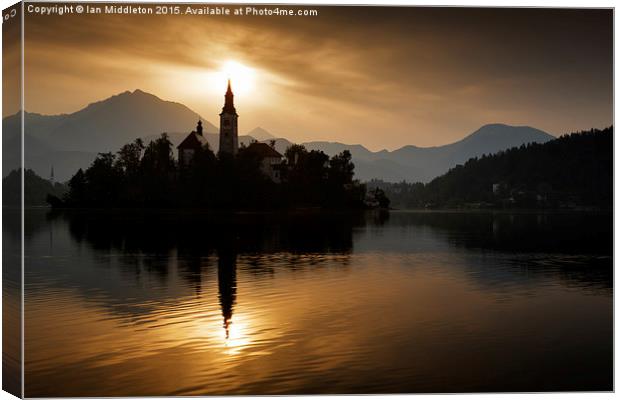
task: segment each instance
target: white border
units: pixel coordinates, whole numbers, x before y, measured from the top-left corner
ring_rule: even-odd
[[[512,1],[506,0],[454,0],[450,1],[432,0],[419,1],[413,0],[378,0],[372,1],[336,0],[314,0],[310,2],[304,2],[289,0],[268,1],[246,0],[243,4],[257,4],[336,5],[392,5],[415,6],[462,6],[485,7],[523,7],[594,8],[616,8],[616,1],[594,0],[589,1],[577,0]],[[530,394],[526,393],[510,394],[485,393],[475,394],[408,395],[377,395],[372,397],[388,397],[393,400],[416,399],[424,400],[429,399],[440,400],[464,397],[469,398],[497,398],[509,400],[532,399],[542,398],[555,400],[594,399],[603,399],[616,397],[616,393],[584,393],[566,392],[568,393]],[[618,43],[618,33],[615,28],[616,15],[614,9],[614,123],[618,110],[615,98],[618,87],[615,77],[618,71],[618,64],[616,60],[615,43]],[[615,156],[620,148],[620,141],[614,139],[614,210],[617,203],[619,174],[618,165],[615,161]],[[24,110],[24,74],[23,55],[24,32],[22,28],[21,103]],[[617,359],[617,347],[615,346],[618,330],[615,314],[617,299],[614,292],[614,366]],[[295,398],[299,399],[312,398],[316,396],[261,396],[261,398]],[[328,400],[343,398],[362,398],[368,396],[334,396],[329,395],[320,397]],[[153,0],[140,2],[165,3],[188,3],[181,0],[174,0],[160,1]],[[1,10],[18,2],[7,0],[0,0]],[[0,400],[15,399],[11,394],[0,391]],[[241,2],[232,0],[222,0],[204,3],[224,4]],[[614,233],[614,251],[619,248],[620,240]],[[614,367],[614,385],[618,382],[619,370]],[[23,310],[24,277],[22,265],[22,314]],[[618,225],[620,217],[614,211],[614,227]],[[24,381],[23,376],[23,335],[22,338],[22,394]],[[618,276],[614,273],[614,288],[618,287]],[[235,396],[235,399],[252,399],[248,396]],[[212,399],[229,399],[229,397],[204,397]],[[24,255],[22,231],[22,264]],[[614,255],[614,271],[618,262]],[[22,166],[24,145],[22,136]],[[117,2],[128,3],[132,1],[123,0]],[[0,50],[0,64],[3,57]],[[0,332],[3,323],[0,318]],[[2,190],[0,185],[0,200],[2,195]],[[23,203],[22,205],[22,225],[23,223]],[[0,79],[0,92],[3,85]],[[24,14],[22,9],[22,27]],[[0,151],[0,163],[3,157]],[[3,217],[0,212],[0,224]],[[22,316],[22,333],[23,331],[23,314]],[[119,399],[136,399],[124,397]],[[2,34],[0,29],[0,44]],[[23,128],[23,113],[22,115],[22,130]],[[91,1],[79,1],[85,3]],[[0,241],[0,252],[2,245]],[[2,378],[0,373],[0,384]]]

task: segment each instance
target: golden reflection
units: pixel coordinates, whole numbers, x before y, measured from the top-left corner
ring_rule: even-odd
[[[153,301],[147,298],[153,290],[135,295],[143,300],[134,304],[133,312],[127,313],[126,304],[112,304],[101,299],[90,301],[74,290],[60,289],[47,293],[44,298],[32,293],[26,303],[26,373],[31,382],[31,394],[52,393],[67,395],[96,395],[102,376],[106,376],[105,393],[111,395],[128,395],[237,393],[242,382],[262,382],[286,371],[300,371],[298,367],[321,359],[320,364],[313,365],[314,371],[340,371],[355,360],[356,355],[367,357],[366,350],[383,334],[381,325],[368,324],[368,320],[400,320],[402,324],[417,324],[440,316],[441,320],[459,317],[449,313],[454,307],[437,288],[458,294],[454,280],[427,274],[414,279],[393,279],[394,275],[375,265],[393,265],[395,260],[370,256],[357,260],[357,274],[350,275],[337,256],[324,258],[318,266],[314,257],[283,256],[286,264],[304,262],[312,267],[312,275],[300,271],[282,270],[267,282],[258,280],[243,268],[238,269],[236,252],[219,250],[217,277],[203,272],[199,295],[182,281],[173,281],[182,285],[174,290],[184,290],[184,296]],[[77,385],[72,374],[59,367],[79,364],[81,381]],[[432,341],[433,336],[416,333],[417,340]],[[469,308],[485,301],[483,297],[467,302]],[[383,362],[383,352],[375,352],[376,362]],[[361,301],[364,305],[363,313],[355,312]],[[54,383],[53,391],[47,384],[51,375]],[[171,367],[180,372],[170,378]],[[347,297],[341,292],[345,286],[349,288]],[[74,388],[75,392],[64,392],[62,388]],[[417,296],[422,296],[425,301],[412,301]],[[387,298],[385,287],[390,286]],[[428,307],[429,302],[439,308]],[[418,332],[413,327],[407,331]]]
[[[234,320],[225,320],[225,329],[216,329],[219,333],[219,337],[224,349],[224,354],[231,355],[236,355],[245,349],[251,346],[252,342],[251,337],[251,331],[250,322],[245,316],[235,316]]]

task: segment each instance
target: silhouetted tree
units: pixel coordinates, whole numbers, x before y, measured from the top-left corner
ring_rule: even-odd
[[[216,182],[216,176],[217,160],[215,155],[207,143],[205,146],[197,150],[189,165],[185,168],[180,168],[179,173],[179,204],[185,206],[197,206],[206,207],[213,206],[216,200],[213,192]]]
[[[164,207],[172,204],[176,199],[175,192],[176,170],[176,162],[173,155],[173,147],[166,133],[162,133],[158,139],[149,143],[145,149],[141,162],[141,177],[144,197],[151,205]]]
[[[73,207],[91,206],[100,207],[176,207],[270,209],[283,207],[302,206],[337,208],[346,207],[359,209],[364,207],[365,186],[353,181],[354,166],[351,160],[351,154],[347,151],[331,158],[321,151],[308,151],[304,146],[292,145],[286,152],[286,160],[280,166],[282,183],[278,185],[262,172],[264,160],[260,154],[243,145],[236,156],[225,153],[216,156],[207,144],[196,150],[188,165],[178,166],[173,157],[172,144],[165,133],[145,146],[141,139],[121,147],[116,156],[111,153],[102,153],[85,172],[79,171],[71,178],[69,191],[62,205]]]
[[[140,169],[140,164],[142,156],[142,152],[144,151],[145,147],[142,139],[138,138],[133,143],[124,145],[117,153],[117,166],[123,171],[126,176],[138,176]]]
[[[382,189],[377,187],[373,190],[371,190],[371,193],[376,201],[378,202],[380,208],[387,209],[390,207],[390,200]]]
[[[116,167],[123,173],[122,185],[124,186],[120,197],[120,203],[127,205],[141,205],[144,201],[141,182],[142,177],[141,170],[141,165],[142,153],[145,148],[142,139],[138,138],[133,143],[124,145],[117,153],[116,160]]]
[[[352,158],[351,154],[348,150],[344,150],[344,151],[337,155],[332,157],[329,162],[330,167],[329,174],[330,181],[337,184],[346,184],[351,183],[354,175],[354,165],[352,162]]]
[[[261,164],[262,160],[254,153],[245,149],[240,149],[235,160],[235,177],[234,181],[237,183],[237,192],[238,200],[237,204],[244,208],[272,208],[280,205],[279,197],[275,190],[275,186],[271,180],[261,172]]]
[[[85,172],[85,176],[88,186],[86,194],[88,201],[92,206],[101,207],[113,207],[119,205],[119,196],[121,192],[122,182],[122,172],[115,164],[115,155],[109,152],[107,153],[99,153],[91,165]]]
[[[88,205],[89,202],[87,196],[87,185],[86,176],[81,168],[80,168],[74,176],[70,179],[68,184],[69,190],[64,200],[71,205]]]

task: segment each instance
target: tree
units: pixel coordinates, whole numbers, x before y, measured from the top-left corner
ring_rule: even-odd
[[[138,138],[132,143],[124,145],[117,153],[116,160],[116,165],[123,175],[122,183],[124,186],[123,193],[120,194],[120,200],[123,204],[132,205],[138,205],[143,203],[142,189],[141,184],[141,165],[142,153],[145,148],[142,139]]]
[[[332,182],[336,184],[346,184],[351,183],[354,175],[354,165],[351,160],[352,160],[351,153],[347,150],[345,150],[339,154],[332,157],[329,162],[330,167],[329,172],[329,177]]]
[[[166,132],[162,134],[156,141],[151,141],[144,151],[144,155],[141,161],[142,170],[168,176],[176,171],[176,163],[173,154],[173,147]]]
[[[69,190],[64,199],[68,203],[71,205],[84,205],[88,204],[87,193],[87,184],[86,177],[81,167],[76,173],[69,181],[68,186],[69,186]]]
[[[88,186],[88,191],[87,196],[92,205],[107,207],[117,205],[120,192],[120,188],[122,185],[122,172],[115,165],[115,155],[109,152],[107,153],[99,153],[97,157],[85,172],[85,176]]]
[[[378,203],[380,208],[384,209],[388,209],[390,206],[390,199],[388,198],[383,190],[378,187],[371,191],[371,192],[375,199]]]
[[[199,205],[206,207],[213,205],[215,200],[213,190],[216,184],[216,176],[217,158],[207,143],[201,148],[196,150],[190,164],[185,168],[179,168],[179,196],[178,201],[184,206]]]
[[[133,175],[137,176],[139,172],[142,153],[145,148],[142,139],[138,138],[132,143],[124,145],[117,153],[117,164],[120,169],[122,169],[125,175]]]
[[[177,173],[176,162],[173,156],[172,145],[167,134],[163,132],[158,139],[149,143],[149,145],[145,148],[140,167],[144,199],[154,206],[164,207],[172,205],[177,199],[175,193],[176,171]]]
[[[67,196],[62,204],[71,207],[185,207],[258,209],[301,206],[338,208],[349,207],[356,209],[362,208],[366,192],[366,187],[353,180],[354,165],[351,160],[351,154],[347,151],[331,158],[323,152],[315,150],[309,151],[302,145],[292,145],[285,153],[287,161],[279,165],[282,183],[278,185],[263,173],[264,162],[261,153],[242,146],[236,155],[221,153],[216,156],[207,144],[195,150],[190,163],[180,169],[173,156],[173,147],[166,133],[146,145],[139,139],[122,147],[115,155],[111,153],[100,153],[86,171],[79,170],[71,179]],[[61,202],[50,199],[57,208]]]
[[[406,183],[392,184],[374,181],[369,182],[370,188],[381,187],[395,205],[406,208],[429,207],[500,207],[521,208],[593,206],[608,210],[612,207],[613,191],[613,126],[602,130],[594,130],[566,135],[543,144],[533,143],[501,151],[495,154],[471,158],[462,165],[456,165],[445,174],[427,183]]]

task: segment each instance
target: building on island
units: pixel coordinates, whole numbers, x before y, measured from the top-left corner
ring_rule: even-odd
[[[193,158],[195,152],[207,144],[207,141],[203,134],[202,122],[199,119],[196,129],[196,131],[192,131],[177,147],[178,151],[178,156],[179,166],[184,167],[188,166]]]
[[[225,96],[225,103],[220,116],[219,155],[228,154],[234,156],[239,152],[238,138],[238,115],[234,106],[234,95],[231,88],[231,84],[229,79],[227,90]],[[281,172],[284,167],[283,160],[283,155],[276,151],[273,144],[269,145],[265,143],[253,142],[248,147],[244,147],[243,150],[248,152],[260,160],[260,170],[275,183],[281,182]],[[191,132],[177,147],[178,153],[179,166],[184,167],[189,166],[197,150],[207,145],[207,140],[203,134],[202,122],[198,121],[196,130]]]
[[[283,164],[283,156],[271,146],[265,143],[253,142],[246,148],[243,150],[257,157],[260,161],[260,170],[275,183],[281,183],[281,176],[282,168],[284,168],[285,164]]]
[[[225,96],[225,103],[220,116],[219,152],[234,155],[238,153],[238,115],[234,106],[234,95],[231,88],[231,84],[229,79],[227,90]],[[196,131],[192,131],[177,147],[178,151],[179,166],[188,166],[193,158],[195,151],[208,143],[203,134],[202,122],[198,121]]]
[[[220,114],[220,127],[219,148],[219,152],[227,154],[236,155],[238,150],[238,115],[234,106],[234,95],[231,89],[231,84],[229,79],[228,81],[228,87],[225,96],[225,103],[221,113]]]

